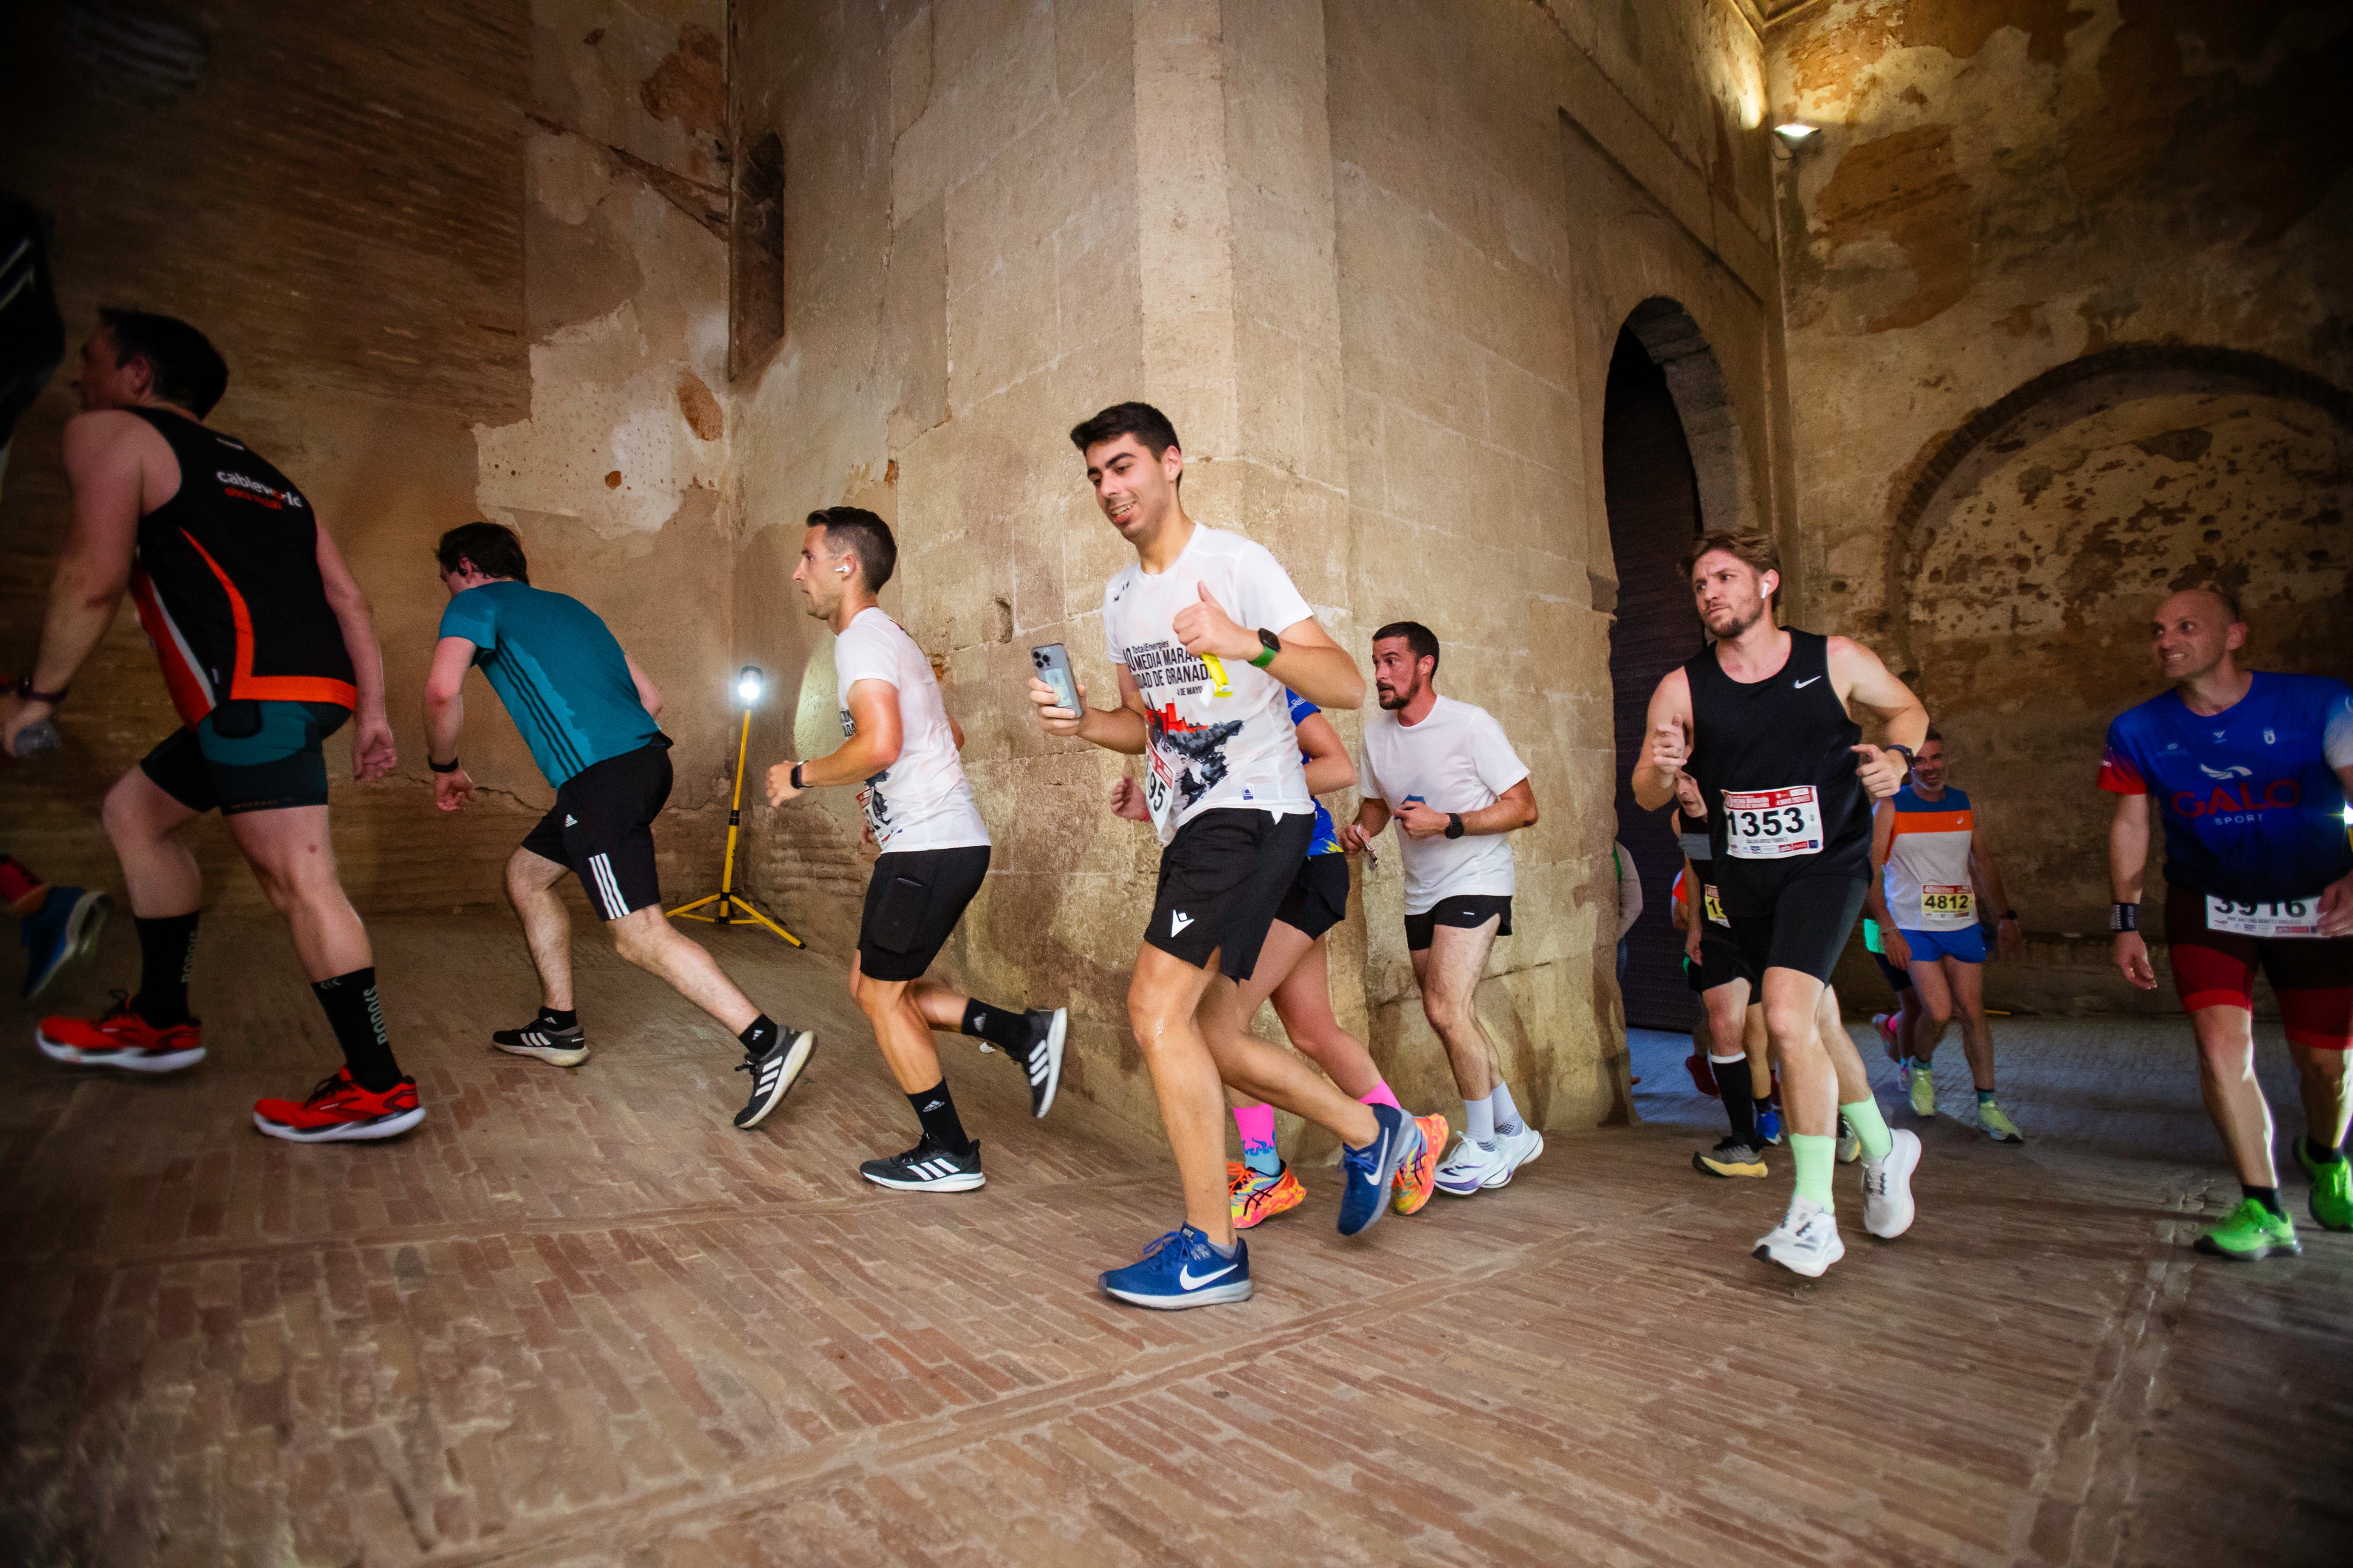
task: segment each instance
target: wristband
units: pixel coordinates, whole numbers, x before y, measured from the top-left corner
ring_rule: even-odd
[[[797,761],[791,769],[788,776],[791,786],[797,792],[806,788],[802,777],[802,764]]]
[[[455,758],[446,764],[432,761],[428,755],[428,766],[432,772],[438,774],[447,774],[459,771],[460,762]]]
[[[2111,906],[2110,929],[2114,932],[2137,931],[2139,907],[2137,903],[2115,902]]]
[[[1250,661],[1252,667],[1262,669],[1266,668],[1282,649],[1280,638],[1270,631],[1261,628],[1257,633],[1261,644],[1262,651]]]
[[[1451,839],[1457,839],[1463,836],[1466,830],[1461,815],[1458,813],[1449,813],[1449,826],[1444,831],[1444,837]]]
[[[26,672],[17,678],[14,689],[16,696],[21,700],[44,703],[54,708],[62,703],[70,689],[69,686],[62,687],[54,692],[42,692],[34,688],[31,672]]]

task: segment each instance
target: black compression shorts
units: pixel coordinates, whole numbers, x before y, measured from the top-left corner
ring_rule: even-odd
[[[1319,938],[1345,919],[1351,881],[1345,854],[1334,852],[1306,858],[1284,896],[1274,918],[1305,933],[1311,940]]]
[[[670,793],[673,776],[666,740],[594,763],[559,786],[554,805],[523,839],[522,848],[572,870],[580,879],[598,917],[608,922],[660,901],[655,848],[650,828]]]
[[[1162,853],[1155,902],[1145,937],[1146,943],[1198,968],[1207,968],[1214,953],[1225,976],[1240,981],[1251,973],[1267,931],[1302,865],[1314,835],[1314,814],[1295,811],[1280,816],[1252,808],[1207,810],[1183,825]]]
[[[140,764],[142,773],[174,799],[198,814],[218,809],[224,816],[329,804],[329,792],[322,742],[350,718],[350,710],[335,704],[311,701],[237,700],[216,705],[197,725],[180,729],[152,749]]]
[[[967,906],[983,884],[991,857],[989,846],[885,853],[875,861],[864,903],[859,942],[860,971],[877,981],[909,982],[921,978],[954,931]]]
[[[1750,984],[1752,1001],[1759,996],[1764,971],[1778,967],[1798,971],[1827,984],[1860,914],[1867,885],[1865,879],[1821,876],[1786,882],[1774,895],[1773,913],[1757,916],[1731,915],[1729,927],[1712,927],[1704,938],[1703,952],[1709,971],[1705,977],[1711,988],[1741,978]]]

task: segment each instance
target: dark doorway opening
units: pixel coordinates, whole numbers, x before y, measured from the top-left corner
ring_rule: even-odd
[[[1669,811],[1644,812],[1634,803],[1630,778],[1645,744],[1647,704],[1660,679],[1699,649],[1704,637],[1679,565],[1683,552],[1701,531],[1699,493],[1686,436],[1664,374],[1630,331],[1620,330],[1610,366],[1603,416],[1604,494],[1619,585],[1610,655],[1615,733],[1618,835],[1642,881],[1643,911],[1628,936],[1629,960],[1623,984],[1626,1019],[1630,1026],[1686,1031],[1696,1023],[1699,1006],[1682,973],[1683,939],[1672,924],[1670,889],[1682,864]]]

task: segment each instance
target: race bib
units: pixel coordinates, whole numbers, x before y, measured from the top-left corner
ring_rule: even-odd
[[[1147,747],[1147,766],[1144,784],[1147,808],[1156,831],[1165,842],[1173,835],[1176,793],[1173,772],[1159,748],[1155,745]]]
[[[2209,931],[2270,939],[2319,937],[2319,897],[2316,895],[2307,898],[2249,902],[2208,896],[2206,902],[2207,923]]]
[[[1728,928],[1729,921],[1723,910],[1718,887],[1712,885],[1704,885],[1704,902],[1705,916],[1711,922]]]
[[[1923,884],[1920,898],[1922,917],[1926,921],[1940,924],[1965,925],[1974,921],[1974,889],[1970,885]]]
[[[1825,842],[1816,788],[1809,785],[1779,789],[1750,792],[1724,791],[1727,853],[1736,858],[1772,859],[1820,853]]]

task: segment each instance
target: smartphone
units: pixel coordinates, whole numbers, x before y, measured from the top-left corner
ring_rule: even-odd
[[[1032,662],[1039,679],[1057,692],[1058,705],[1076,713],[1082,710],[1077,684],[1065,646],[1054,643],[1030,648]]]

